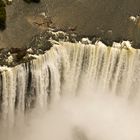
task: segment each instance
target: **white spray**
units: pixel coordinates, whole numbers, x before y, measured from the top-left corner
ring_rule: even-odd
[[[23,132],[28,135],[21,136],[23,139],[34,140],[40,139],[44,140],[49,139],[54,140],[58,139],[65,140],[73,140],[71,139],[82,140],[134,140],[140,139],[140,136],[137,131],[140,130],[140,122],[139,118],[140,112],[136,109],[139,107],[140,75],[140,51],[132,48],[125,43],[114,45],[110,47],[105,46],[102,42],[98,42],[94,45],[90,44],[60,42],[60,45],[56,45],[44,54],[40,56],[28,63],[17,66],[13,68],[8,68],[1,71],[1,114],[4,126],[10,126],[13,128],[17,121],[20,115],[24,118],[27,111],[31,108],[35,108],[41,111],[46,109],[50,109],[41,117],[37,117],[38,119],[30,122],[29,132],[26,133],[24,130],[27,130],[27,126],[23,125]],[[2,138],[5,140],[11,140],[12,138],[9,133],[10,138]],[[12,133],[13,139],[17,136]],[[17,129],[15,126],[15,130],[17,133]],[[35,117],[28,117],[33,119]]]

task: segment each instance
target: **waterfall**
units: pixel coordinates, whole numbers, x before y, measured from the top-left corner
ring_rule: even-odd
[[[0,78],[0,100],[1,118],[13,124],[15,119],[19,114],[24,114],[28,109],[36,107],[40,109],[46,108],[50,105],[63,98],[78,96],[82,94],[89,93],[85,92],[88,88],[94,94],[103,94],[110,93],[115,95],[124,97],[128,99],[132,99],[139,98],[140,86],[140,51],[131,47],[132,46],[127,46],[117,43],[112,46],[113,47],[108,47],[101,42],[97,42],[93,44],[71,43],[67,42],[60,42],[59,45],[55,45],[48,51],[42,55],[36,56],[36,59],[29,62],[18,65],[14,67],[8,67],[4,66],[0,68],[1,73]]]

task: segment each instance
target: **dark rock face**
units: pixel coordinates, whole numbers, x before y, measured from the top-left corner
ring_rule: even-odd
[[[100,44],[105,44],[106,46],[108,42],[108,47],[114,47],[114,43],[108,40],[106,40],[106,42],[100,38],[96,38],[95,36],[84,36],[77,34],[73,32],[65,31],[54,29],[49,28],[49,29],[34,36],[32,38],[24,47],[20,48],[4,48],[0,49],[0,66],[5,66],[12,67],[22,63],[26,63],[32,61],[30,60],[38,58],[39,55],[43,55],[44,54],[54,46],[52,45],[61,45],[61,42],[69,42],[74,43],[81,42],[81,43],[86,45],[91,44],[95,44],[99,42],[100,41],[104,41],[104,42]],[[131,42],[127,41],[123,41],[119,43],[116,43],[117,45],[119,44],[119,48],[122,49],[122,48],[127,49],[128,49],[134,45]]]
[[[0,30],[4,30],[6,27],[6,16],[5,3],[2,1],[4,0],[0,0]]]
[[[28,3],[29,3],[33,2],[38,3],[41,1],[39,0],[23,0]]]
[[[25,63],[31,61],[29,60],[35,59],[38,55],[42,55],[43,54],[50,49],[53,45],[53,43],[52,43],[54,39],[52,38],[59,38],[59,36],[57,36],[57,33],[49,30],[47,30],[32,37],[32,38],[24,47],[20,48],[4,48],[0,49],[0,66],[2,66],[4,65],[12,67],[17,65],[21,63]],[[57,37],[54,37],[55,33]],[[64,35],[65,33],[61,31]],[[55,41],[57,42],[56,39]]]
[[[4,48],[0,49],[0,66],[4,66],[3,65],[12,67],[17,65],[21,63],[25,63],[28,62],[33,59],[37,59],[35,58],[39,55],[45,54],[44,53],[52,48],[50,47],[53,47],[53,44],[59,44],[59,41],[63,41],[74,42],[81,41],[82,37],[83,36],[78,36],[78,35],[71,32],[58,31],[58,30],[53,29],[49,29],[47,30],[32,37],[32,38],[24,47],[18,48]]]

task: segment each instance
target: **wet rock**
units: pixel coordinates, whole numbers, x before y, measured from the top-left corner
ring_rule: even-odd
[[[14,57],[11,55],[7,57],[9,58],[6,59],[6,62],[9,64],[7,65],[12,65],[14,62]]]
[[[13,1],[14,0],[6,0],[6,4],[9,5],[11,5]]]
[[[81,42],[84,44],[91,44],[93,42],[88,39],[90,38],[82,38]]]
[[[52,39],[57,41],[61,40],[65,41],[70,39],[69,38],[68,36],[69,36],[66,32],[60,31],[56,31],[58,32],[49,32],[51,33],[51,37]]]
[[[30,48],[29,49],[28,48],[26,52],[30,54],[33,54],[33,50],[34,49]]]
[[[33,37],[31,41],[27,46],[27,48],[31,48],[34,54],[44,53],[44,51],[49,50],[52,46],[52,44],[49,40],[51,36],[51,34],[47,32],[42,32],[44,33],[40,33],[40,34]],[[39,51],[39,49],[41,50],[43,51]]]
[[[121,44],[122,48],[127,49],[133,48],[132,47],[132,43],[129,41],[123,41]]]

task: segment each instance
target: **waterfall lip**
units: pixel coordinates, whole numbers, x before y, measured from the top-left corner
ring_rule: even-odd
[[[123,49],[131,50],[136,49],[132,47],[132,42],[128,41],[122,41],[121,43],[113,42],[113,43],[112,47],[114,47],[112,48]]]
[[[95,46],[108,47],[101,41],[96,41],[95,44]]]
[[[0,66],[0,72],[7,71],[11,69],[10,67],[4,66]]]
[[[109,47],[102,42],[103,41],[98,41],[94,44],[87,44],[80,42],[72,43],[61,40],[57,42],[60,44],[54,43],[52,48],[50,50],[46,50],[43,54],[33,54],[33,48],[29,48],[27,49],[29,57],[34,58],[28,62],[22,63],[13,67],[4,66],[0,66],[1,79],[3,99],[2,103],[3,115],[6,118],[10,120],[16,118],[15,112],[19,113],[25,110],[32,108],[36,105],[40,108],[44,107],[47,104],[59,101],[60,98],[71,97],[86,93],[90,96],[90,89],[88,94],[87,91],[91,88],[92,92],[95,88],[95,92],[99,92],[104,93],[102,90],[116,94],[118,86],[120,85],[119,82],[124,86],[119,88],[122,90],[126,90],[126,87],[129,87],[134,82],[129,82],[133,75],[129,75],[134,73],[133,67],[137,69],[137,65],[133,64],[133,63],[139,54],[135,52],[130,55],[128,55],[132,52],[127,49],[118,47],[118,48]],[[125,45],[129,47],[129,42],[123,42],[120,43],[115,44],[121,46]],[[8,58],[13,54],[8,51]],[[120,77],[122,74],[123,81],[121,81]],[[66,97],[64,94],[66,91]],[[6,112],[4,115],[4,111]]]
[[[10,48],[4,48],[0,50],[0,66],[2,66],[13,67],[22,63],[25,63],[38,58],[39,56],[44,54],[49,50],[55,45],[61,46],[61,42],[80,43],[84,45],[92,45],[106,47],[110,47],[120,49],[124,49],[129,50],[136,49],[132,47],[132,42],[128,41],[117,42],[113,42],[112,46],[110,46],[106,45],[103,41],[97,38],[96,37],[96,41],[91,39],[91,37],[84,37],[75,33],[76,32],[68,32],[61,30],[52,29],[48,29],[48,30],[35,36],[24,48],[14,48],[8,49]]]

